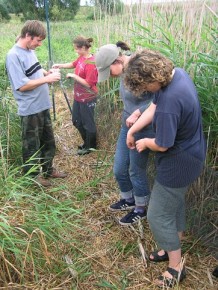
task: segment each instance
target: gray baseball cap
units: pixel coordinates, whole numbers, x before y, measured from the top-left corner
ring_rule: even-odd
[[[100,82],[104,81],[109,78],[110,74],[110,67],[112,63],[116,60],[119,55],[120,49],[114,44],[108,44],[99,48],[99,49],[95,55],[95,62],[98,72],[98,82]]]

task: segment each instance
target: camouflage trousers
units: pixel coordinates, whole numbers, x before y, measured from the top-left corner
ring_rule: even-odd
[[[50,113],[49,109],[41,112],[34,114],[26,116],[21,116],[22,140],[23,169],[23,173],[27,173],[29,170],[29,174],[34,175],[39,174],[41,167],[44,175],[49,175],[52,171],[52,164],[56,149],[54,135],[51,120]]]

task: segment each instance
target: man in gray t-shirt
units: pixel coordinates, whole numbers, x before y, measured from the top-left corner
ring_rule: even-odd
[[[52,164],[55,153],[55,142],[49,110],[51,106],[50,103],[48,84],[59,81],[61,77],[59,72],[52,70],[48,72],[43,69],[38,61],[34,50],[41,45],[46,36],[46,31],[42,23],[36,20],[26,21],[23,27],[20,35],[16,43],[8,53],[6,59],[6,66],[8,75],[16,102],[18,106],[18,114],[21,118],[22,136],[22,150],[24,167],[23,168],[24,174],[28,173],[37,177],[37,181],[44,186],[50,186],[51,184],[47,177],[60,178],[66,177],[66,174],[59,172],[52,167]],[[43,176],[39,176],[40,167],[39,163],[42,167]]]

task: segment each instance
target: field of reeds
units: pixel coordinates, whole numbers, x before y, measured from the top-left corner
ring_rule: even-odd
[[[53,123],[57,145],[57,155],[55,159],[55,166],[69,174],[66,180],[54,181],[52,188],[46,190],[40,187],[28,176],[22,176],[20,128],[19,118],[16,113],[16,105],[13,98],[4,68],[5,55],[14,43],[23,24],[18,17],[13,17],[9,23],[0,23],[0,117],[1,121],[0,138],[0,264],[0,289],[62,289],[85,290],[110,289],[117,290],[137,290],[156,289],[152,281],[166,268],[166,264],[156,265],[147,262],[147,256],[156,246],[146,220],[133,227],[121,227],[117,222],[120,215],[111,214],[107,207],[118,198],[118,189],[112,173],[113,161],[122,107],[118,92],[119,80],[111,80],[98,87],[101,97],[98,101],[96,113],[99,144],[98,150],[88,155],[80,157],[76,156],[77,146],[81,141],[77,131],[73,128],[70,113],[59,85],[55,84],[56,119]],[[158,50],[173,60],[176,66],[184,67],[191,75],[197,87],[202,108],[204,130],[208,145],[207,160],[203,174],[191,187],[187,195],[187,231],[182,242],[182,249],[187,269],[187,279],[175,289],[184,289],[209,290],[218,288],[218,281],[211,274],[218,262],[218,214],[218,171],[217,151],[218,139],[218,94],[217,35],[218,1],[183,1],[176,3],[127,5],[119,15],[111,15],[103,14],[93,7],[83,7],[74,21],[50,23],[52,58],[53,62],[68,62],[76,58],[72,45],[72,39],[78,35],[94,37],[93,54],[100,45],[123,40],[131,45],[133,53],[137,48],[146,47]],[[38,58],[44,67],[49,67],[48,40],[44,40],[43,46],[37,49]],[[65,80],[66,71],[62,70],[62,77],[69,100],[73,102],[72,88],[73,84]],[[153,155],[151,154],[149,172],[152,187],[154,175]],[[90,12],[94,15],[94,20],[89,20]]]

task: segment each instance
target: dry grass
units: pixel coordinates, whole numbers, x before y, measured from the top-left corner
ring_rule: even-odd
[[[79,244],[72,243],[68,249],[62,249],[63,254],[68,255],[75,263],[75,268],[80,269],[77,277],[66,276],[60,277],[51,277],[47,277],[44,282],[47,286],[43,288],[43,280],[38,285],[28,289],[77,289],[83,290],[106,289],[133,289],[137,290],[156,289],[152,281],[167,267],[165,263],[156,265],[149,262],[146,268],[140,250],[139,241],[145,250],[145,255],[152,251],[156,246],[146,221],[143,221],[143,228],[144,238],[140,226],[130,227],[122,227],[117,222],[120,215],[111,213],[107,209],[110,204],[118,198],[118,189],[111,173],[116,139],[119,126],[119,113],[116,109],[111,116],[102,115],[99,111],[97,121],[99,129],[99,150],[91,154],[79,158],[76,154],[77,146],[81,141],[77,131],[72,125],[70,114],[63,96],[56,94],[57,120],[55,124],[55,129],[58,151],[56,162],[57,167],[69,173],[69,177],[63,183],[67,186],[65,191],[52,193],[57,197],[61,198],[75,198],[75,207],[84,208],[82,221],[83,227],[78,229],[75,235],[80,242]],[[184,256],[188,274],[186,280],[176,289],[217,289],[218,283],[210,274],[217,263],[216,259],[201,245],[200,241],[187,233],[183,242]],[[101,125],[105,120],[108,126],[105,130]]]
[[[55,165],[58,169],[68,172],[69,176],[63,181],[55,181],[56,186],[60,185],[60,190],[51,190],[50,194],[61,200],[69,198],[75,200],[75,208],[84,209],[81,219],[81,225],[72,237],[65,237],[77,241],[64,246],[60,243],[58,253],[53,252],[53,246],[48,244],[49,259],[57,262],[57,268],[60,263],[60,257],[67,259],[73,263],[67,267],[65,272],[55,275],[52,270],[49,276],[41,274],[37,284],[27,284],[23,287],[19,284],[11,283],[1,289],[29,289],[40,290],[49,289],[58,290],[62,289],[93,290],[101,289],[136,290],[157,289],[152,281],[166,269],[167,264],[153,264],[143,260],[142,251],[146,257],[156,246],[146,221],[133,227],[123,227],[118,224],[118,220],[121,215],[108,212],[108,206],[118,198],[118,190],[112,174],[113,157],[119,125],[120,112],[116,109],[108,116],[99,111],[102,105],[101,101],[98,106],[99,149],[91,154],[80,157],[76,155],[77,145],[81,143],[77,130],[72,126],[71,117],[64,98],[61,93],[56,92],[56,101],[57,119],[54,126],[58,149]],[[188,275],[186,280],[175,289],[186,289],[207,290],[218,289],[218,281],[210,274],[217,264],[216,259],[201,245],[201,241],[186,233],[182,246]],[[73,96],[68,92],[71,101]]]

